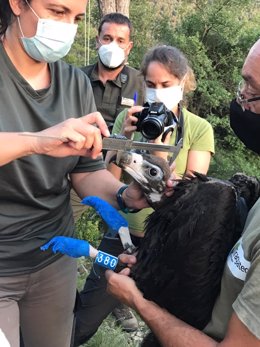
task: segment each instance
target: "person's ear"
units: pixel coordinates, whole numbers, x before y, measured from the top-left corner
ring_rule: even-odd
[[[9,0],[10,7],[13,12],[15,16],[19,16],[21,12],[24,7],[24,3],[23,0]]]
[[[100,47],[100,44],[99,37],[97,34],[96,39],[96,47],[95,47],[97,51]]]
[[[133,41],[130,41],[129,43],[126,51],[127,55],[129,55],[131,50],[133,47]]]

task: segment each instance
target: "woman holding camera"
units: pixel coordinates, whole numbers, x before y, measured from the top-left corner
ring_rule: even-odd
[[[168,110],[172,111],[177,119],[178,125],[166,135],[163,133],[152,142],[176,145],[182,137],[183,145],[176,159],[174,173],[178,179],[186,173],[198,172],[206,174],[210,165],[211,156],[214,152],[214,140],[212,127],[206,120],[191,113],[181,105],[186,93],[193,91],[196,87],[195,78],[186,58],[177,48],[169,46],[158,46],[153,48],[146,54],[142,63],[141,69],[146,85],[146,101],[150,104],[156,102],[164,103]],[[115,308],[118,303],[115,298],[106,293],[106,281],[103,274],[104,270],[95,269],[87,279],[83,290],[80,295],[82,305],[77,313],[76,335],[85,337],[82,341],[88,339],[97,329],[107,315]],[[116,119],[112,132],[139,141],[149,141],[137,130],[136,123],[141,119],[140,115],[144,106],[134,106],[121,112]],[[138,245],[144,234],[144,219],[152,212],[152,208],[147,208],[137,213],[131,214],[123,214],[128,221],[133,242]],[[123,252],[122,244],[119,239],[111,237],[108,230],[101,243],[100,249],[116,256]],[[121,177],[122,170],[114,164],[109,164],[110,159],[116,152],[108,151],[106,157],[108,168],[116,177],[125,181],[125,176]],[[162,152],[153,153],[168,160],[168,153]]]
[[[214,140],[212,127],[206,120],[193,114],[186,109],[183,105],[186,94],[195,90],[196,86],[196,82],[193,72],[188,63],[187,59],[181,51],[175,47],[162,45],[164,46],[157,46],[148,51],[143,60],[141,67],[141,72],[144,77],[146,88],[146,101],[150,103],[157,102],[161,102],[170,110],[174,113],[178,120],[178,124],[172,133],[170,131],[162,143],[163,134],[153,141],[154,143],[175,144],[183,137],[183,145],[175,161],[176,166],[175,173],[177,178],[181,177],[186,173],[191,173],[194,171],[205,174],[207,173],[209,167],[211,156],[214,152]],[[116,119],[112,132],[115,134],[120,134],[138,141],[149,141],[140,132],[136,131],[136,124],[138,121],[138,115],[143,110],[143,106],[135,106],[127,110],[122,111]],[[114,153],[110,151],[106,157],[106,161],[109,166],[110,171],[120,179],[122,170],[113,164],[108,164],[111,157]],[[164,152],[156,153],[156,154],[168,160],[168,154]]]
[[[174,173],[176,178],[182,178],[185,173],[200,172],[198,173],[207,174],[212,154],[214,153],[214,138],[212,126],[204,119],[190,112],[182,105],[187,93],[194,91],[196,87],[195,77],[187,59],[181,51],[175,47],[163,45],[164,46],[157,46],[148,51],[143,60],[141,67],[141,72],[144,77],[146,88],[146,101],[150,103],[157,102],[162,102],[167,108],[173,112],[177,119],[178,123],[171,133],[170,131],[162,142],[163,134],[154,140],[155,143],[176,145],[182,137],[183,139],[183,145],[175,161],[175,166]],[[115,134],[120,134],[138,141],[148,141],[141,132],[137,131],[136,123],[138,122],[138,116],[144,107],[135,106],[127,110],[121,112],[116,119],[112,132]],[[128,221],[131,234],[140,237],[144,237],[144,219],[153,211],[152,208],[147,208],[135,214],[123,214]],[[107,153],[106,162],[110,171],[120,180],[122,171],[118,166],[109,163],[110,158],[116,153],[111,151]],[[156,155],[168,160],[170,155],[166,152],[152,153]]]

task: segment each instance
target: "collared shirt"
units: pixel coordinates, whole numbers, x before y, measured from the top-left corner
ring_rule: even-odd
[[[123,109],[131,107],[135,104],[139,105],[143,105],[144,101],[144,83],[143,78],[138,70],[125,65],[124,67],[115,80],[107,80],[105,84],[99,79],[98,72],[98,63],[81,68],[87,74],[90,79],[93,90],[97,110],[101,113],[108,125],[113,124],[117,116]],[[136,94],[136,103],[134,100]]]

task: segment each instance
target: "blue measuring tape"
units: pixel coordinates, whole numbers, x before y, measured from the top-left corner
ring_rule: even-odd
[[[95,259],[95,263],[103,267],[111,270],[115,270],[116,267],[118,263],[118,258],[114,256],[102,251],[98,251],[98,253]]]

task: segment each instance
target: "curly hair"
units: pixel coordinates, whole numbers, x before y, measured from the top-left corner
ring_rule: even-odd
[[[175,76],[181,81],[185,76],[184,94],[196,90],[196,82],[194,74],[185,55],[177,48],[172,46],[163,45],[159,45],[152,48],[146,53],[143,59],[141,66],[141,72],[144,77],[147,75],[147,71],[148,67],[151,62],[157,62],[162,64],[169,73]]]

